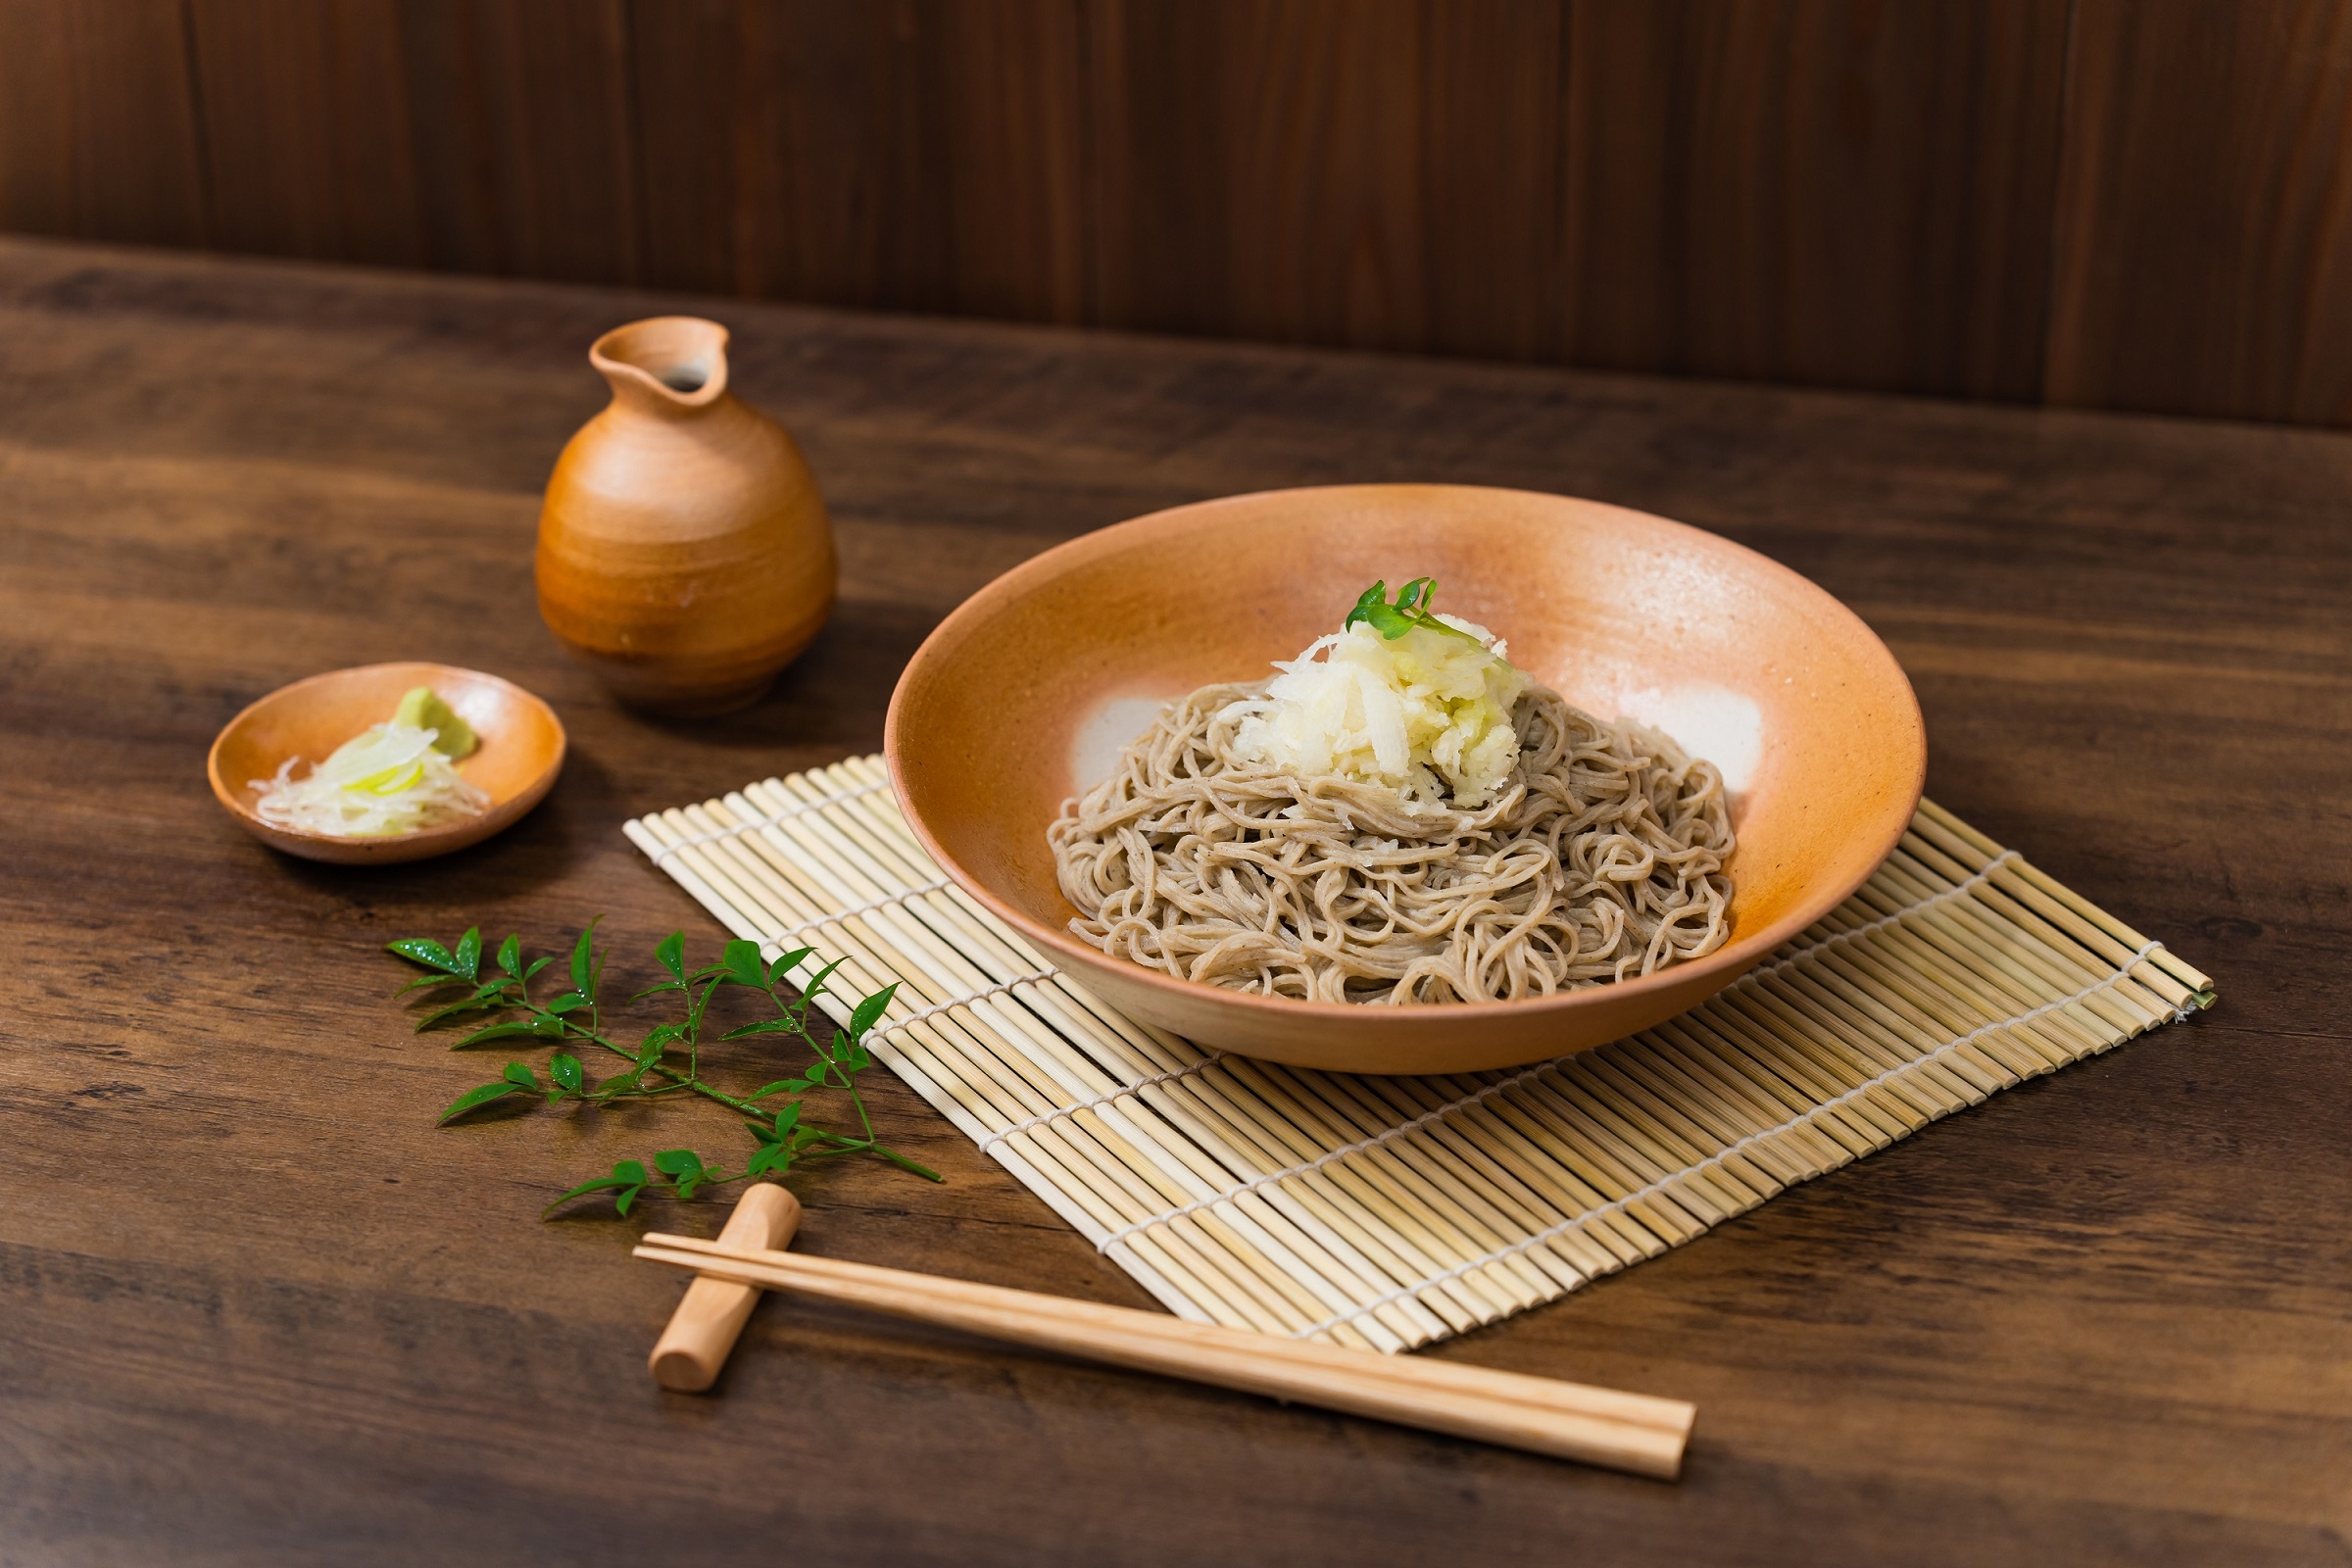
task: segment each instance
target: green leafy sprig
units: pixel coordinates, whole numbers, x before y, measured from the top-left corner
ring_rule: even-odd
[[[649,1189],[688,1200],[705,1189],[747,1180],[780,1180],[797,1164],[844,1154],[871,1154],[935,1182],[944,1178],[878,1141],[856,1079],[873,1060],[863,1042],[895,995],[896,983],[858,1002],[847,1023],[822,1040],[811,1026],[810,1011],[842,960],[825,964],[796,988],[787,985],[788,973],[813,956],[806,946],[765,961],[754,941],[729,941],[716,963],[688,972],[682,932],[669,934],[655,951],[668,977],[627,1000],[677,993],[685,1003],[682,1019],[651,1026],[633,1048],[608,1034],[600,999],[605,963],[592,920],[572,947],[567,988],[542,1001],[531,993],[531,983],[553,959],[548,955],[525,961],[519,937],[510,934],[495,952],[495,970],[484,976],[479,929],[470,929],[452,947],[422,937],[388,943],[389,951],[431,971],[401,990],[468,987],[468,994],[431,1009],[416,1023],[418,1033],[449,1021],[491,1015],[451,1047],[457,1051],[504,1040],[535,1039],[551,1047],[543,1076],[529,1061],[509,1061],[500,1078],[460,1095],[439,1116],[443,1125],[514,1097],[542,1096],[547,1105],[594,1106],[692,1095],[733,1111],[757,1146],[737,1171],[708,1162],[693,1149],[669,1149],[652,1155],[652,1169],[629,1159],[559,1196],[542,1214],[592,1193],[612,1192],[620,1216]],[[726,1030],[717,1041],[783,1035],[802,1043],[813,1059],[805,1068],[742,1094],[728,1093],[703,1077],[704,1018],[714,995],[729,986],[764,994],[778,1015]],[[848,1134],[805,1118],[806,1096],[816,1089],[845,1094],[860,1131]],[[592,1046],[624,1059],[626,1068],[601,1081],[593,1080],[576,1050]]]
[[[1419,577],[1405,584],[1397,592],[1395,604],[1388,603],[1385,581],[1377,581],[1361,595],[1342,624],[1344,631],[1361,621],[1369,624],[1386,640],[1396,640],[1417,627],[1459,637],[1477,644],[1478,638],[1436,617],[1432,609],[1436,584],[1434,577]]]

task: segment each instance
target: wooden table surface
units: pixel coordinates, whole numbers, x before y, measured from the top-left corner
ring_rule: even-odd
[[[1200,1563],[2352,1562],[2352,1073],[2343,957],[2352,923],[2352,436],[1106,336],[0,243],[0,1563]],[[1592,495],[1713,527],[1821,581],[1888,639],[1926,708],[1932,795],[2216,975],[2220,1009],[1968,1111],[1632,1271],[1430,1353],[1694,1399],[1701,1413],[1685,1479],[1667,1486],[771,1299],[712,1396],[662,1394],[642,1364],[680,1282],[626,1255],[641,1228],[716,1229],[716,1205],[537,1218],[552,1193],[625,1153],[740,1136],[690,1106],[593,1125],[542,1113],[436,1131],[435,1111],[486,1072],[406,1026],[386,939],[482,926],[553,945],[601,912],[626,980],[672,928],[707,946],[716,927],[619,837],[623,817],[879,745],[886,695],[916,642],[961,597],[1049,543],[1164,505],[1267,486],[1374,478],[1474,481]],[[584,348],[607,325],[683,305],[733,326],[737,385],[797,431],[833,505],[845,563],[834,621],[760,706],[707,724],[656,724],[617,710],[559,653],[534,614],[529,566],[539,489],[565,435],[603,402]],[[444,862],[352,871],[280,859],[237,831],[204,787],[205,747],[244,703],[312,671],[407,657],[498,670],[552,701],[574,743],[557,793],[503,839]],[[808,1250],[1144,1306],[1143,1294],[907,1092],[877,1089],[883,1131],[950,1181],[844,1164],[803,1181]]]

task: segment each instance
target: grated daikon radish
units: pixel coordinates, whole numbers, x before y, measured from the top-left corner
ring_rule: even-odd
[[[340,837],[390,836],[447,824],[480,814],[491,805],[488,795],[462,777],[448,757],[435,748],[438,730],[396,720],[369,726],[298,780],[291,777],[298,760],[288,758],[272,779],[251,781],[261,794],[255,809],[264,821],[283,829]]]
[[[1294,661],[1276,662],[1279,673],[1262,696],[1230,704],[1218,716],[1236,719],[1236,755],[1301,776],[1333,776],[1388,785],[1411,803],[1474,809],[1487,806],[1504,786],[1519,759],[1521,740],[1512,722],[1513,709],[1528,689],[1527,677],[1506,662],[1507,646],[1476,623],[1429,612],[1424,589],[1418,612],[1405,617],[1381,605],[1381,621],[1351,615],[1342,631],[1319,639]],[[1423,578],[1398,595],[1407,608]]]

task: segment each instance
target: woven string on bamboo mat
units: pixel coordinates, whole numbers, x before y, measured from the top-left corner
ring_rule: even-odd
[[[1929,802],[1891,858],[1839,908],[1701,1007],[1605,1047],[1515,1070],[1416,1078],[1323,1073],[1224,1054],[1127,1018],[1070,980],[939,870],[903,822],[879,759],[869,756],[625,823],[625,834],[737,937],[841,959],[842,992],[853,997],[901,983],[870,1043],[874,1054],[1174,1312],[1192,1319],[1396,1352],[1495,1321],[1670,1249],[1801,1182],[1870,1153],[1999,1090],[2104,1051],[2213,1000],[2206,976]],[[828,993],[819,1003],[839,1021],[848,1005]]]

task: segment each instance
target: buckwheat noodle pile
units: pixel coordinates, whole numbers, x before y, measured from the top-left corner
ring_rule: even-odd
[[[1049,832],[1063,892],[1079,912],[1071,932],[1107,953],[1173,975],[1240,991],[1319,1001],[1399,1004],[1516,999],[1642,975],[1717,949],[1729,936],[1732,884],[1722,867],[1734,845],[1720,773],[1652,731],[1596,720],[1531,680],[1510,710],[1522,750],[1500,792],[1477,810],[1409,800],[1390,786],[1340,776],[1302,776],[1236,747],[1237,730],[1268,683],[1208,686],[1169,706],[1103,782],[1066,805]]]

